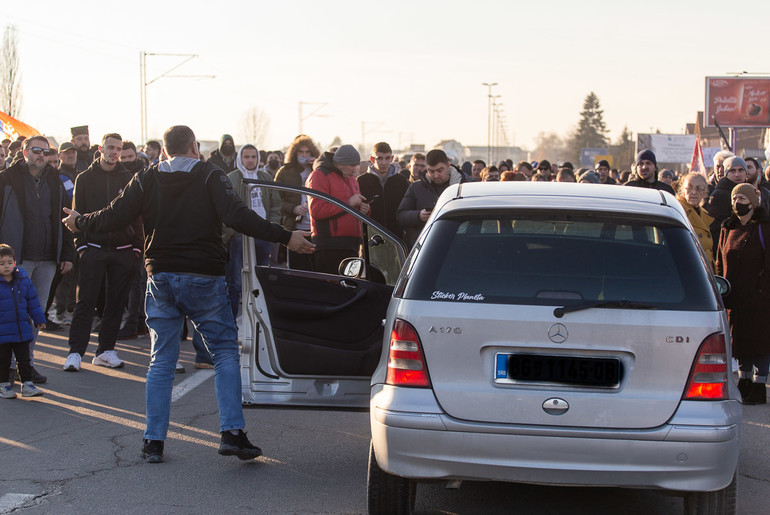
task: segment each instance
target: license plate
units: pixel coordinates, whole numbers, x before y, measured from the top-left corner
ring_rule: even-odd
[[[529,354],[513,354],[497,353],[496,358],[495,381],[505,383],[555,384],[609,388],[616,387],[620,384],[622,369],[620,360],[616,358],[594,358]]]

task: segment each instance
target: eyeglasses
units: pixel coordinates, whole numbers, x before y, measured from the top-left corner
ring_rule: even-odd
[[[702,186],[690,187],[692,186],[687,186],[686,188],[685,186],[685,191],[689,193],[694,192],[702,193],[702,192],[706,191],[706,188]]]
[[[31,147],[29,150],[34,154],[38,155],[42,154],[45,156],[50,156],[56,153],[55,149],[46,148],[46,149],[39,147]]]

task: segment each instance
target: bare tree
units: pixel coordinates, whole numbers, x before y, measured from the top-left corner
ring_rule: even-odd
[[[259,107],[253,106],[244,113],[241,124],[241,130],[244,142],[253,144],[258,148],[262,148],[266,141],[269,132],[270,122],[269,118]]]
[[[18,33],[15,25],[10,25],[5,28],[2,45],[0,52],[0,110],[13,117],[18,117],[21,109],[22,101],[22,96],[20,80],[20,70],[18,44]]]

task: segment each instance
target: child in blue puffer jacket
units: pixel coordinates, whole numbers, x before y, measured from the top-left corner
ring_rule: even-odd
[[[0,398],[12,399],[17,397],[10,384],[10,368],[12,353],[15,355],[19,374],[22,384],[22,397],[30,397],[44,394],[32,383],[32,370],[30,365],[29,344],[33,337],[33,332],[30,323],[30,317],[39,329],[45,329],[46,320],[34,287],[23,269],[17,268],[13,249],[8,245],[0,243]]]

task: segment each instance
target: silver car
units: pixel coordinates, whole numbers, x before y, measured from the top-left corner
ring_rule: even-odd
[[[685,214],[672,196],[653,190],[592,185],[511,182],[451,185],[441,197],[393,287],[369,255],[343,263],[340,276],[269,269],[258,271],[249,297],[260,342],[264,358],[246,353],[244,398],[259,402],[254,390],[273,388],[273,395],[297,404],[355,405],[360,399],[361,374],[372,372],[369,395],[372,442],[369,459],[368,496],[369,513],[410,513],[419,481],[491,480],[560,485],[584,485],[663,489],[684,493],[686,513],[734,513],[741,410],[730,368],[729,326],[720,296],[730,285],[712,275]],[[268,381],[252,381],[258,368],[276,376]],[[365,250],[382,245],[369,233]],[[398,260],[397,243],[389,243],[391,258]],[[381,344],[372,340],[384,323]]]

